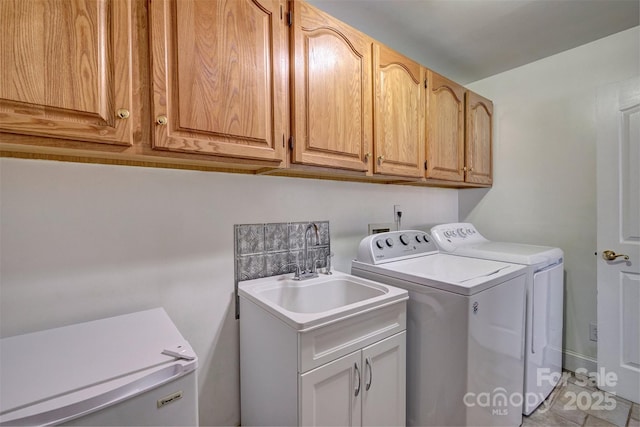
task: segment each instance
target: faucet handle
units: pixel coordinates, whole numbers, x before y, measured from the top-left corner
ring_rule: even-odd
[[[325,272],[324,274],[330,275],[332,274],[331,269],[331,259],[334,255],[334,253],[332,252],[328,252],[326,253],[325,254]]]
[[[296,269],[294,277],[295,280],[300,280],[301,276],[301,268],[298,262],[291,262],[293,263],[289,263],[284,267],[295,266]]]

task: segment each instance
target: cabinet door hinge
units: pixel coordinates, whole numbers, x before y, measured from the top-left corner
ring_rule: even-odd
[[[287,22],[288,26],[292,26],[292,19],[293,21],[292,13],[293,12],[289,11],[287,13]]]
[[[426,160],[424,163],[424,166],[425,170],[428,170],[428,165]]]
[[[292,151],[294,148],[294,138],[292,134],[289,139],[289,147]]]

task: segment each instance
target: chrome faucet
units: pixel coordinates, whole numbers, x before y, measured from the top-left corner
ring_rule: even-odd
[[[315,246],[319,246],[319,231],[318,227],[315,223],[311,223],[305,228],[304,241],[303,262],[302,271],[299,276],[299,279],[305,279],[309,278],[318,277],[316,270],[315,262],[313,262],[310,268],[307,267],[308,263],[308,249],[309,231],[313,229],[315,232]]]

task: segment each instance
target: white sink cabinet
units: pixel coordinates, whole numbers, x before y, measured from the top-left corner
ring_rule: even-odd
[[[396,301],[306,329],[298,329],[275,316],[262,306],[241,295],[240,302],[241,425],[247,426],[404,426],[406,413],[406,300]]]

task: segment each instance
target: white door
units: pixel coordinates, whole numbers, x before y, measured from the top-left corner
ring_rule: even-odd
[[[360,350],[305,373],[300,376],[300,399],[301,411],[300,418],[302,426],[361,426],[361,396],[364,384],[361,363],[361,352]]]
[[[636,402],[640,400],[640,190],[640,77],[628,81],[602,88],[598,94],[597,189],[597,233],[598,259],[597,274],[598,358],[598,370],[616,374],[602,377],[600,388]],[[612,260],[604,260],[606,254],[611,257],[618,256]],[[614,251],[613,255],[604,251]]]
[[[393,336],[367,347],[362,350],[363,376],[362,413],[362,426],[405,426],[406,410],[406,332],[402,332]]]

